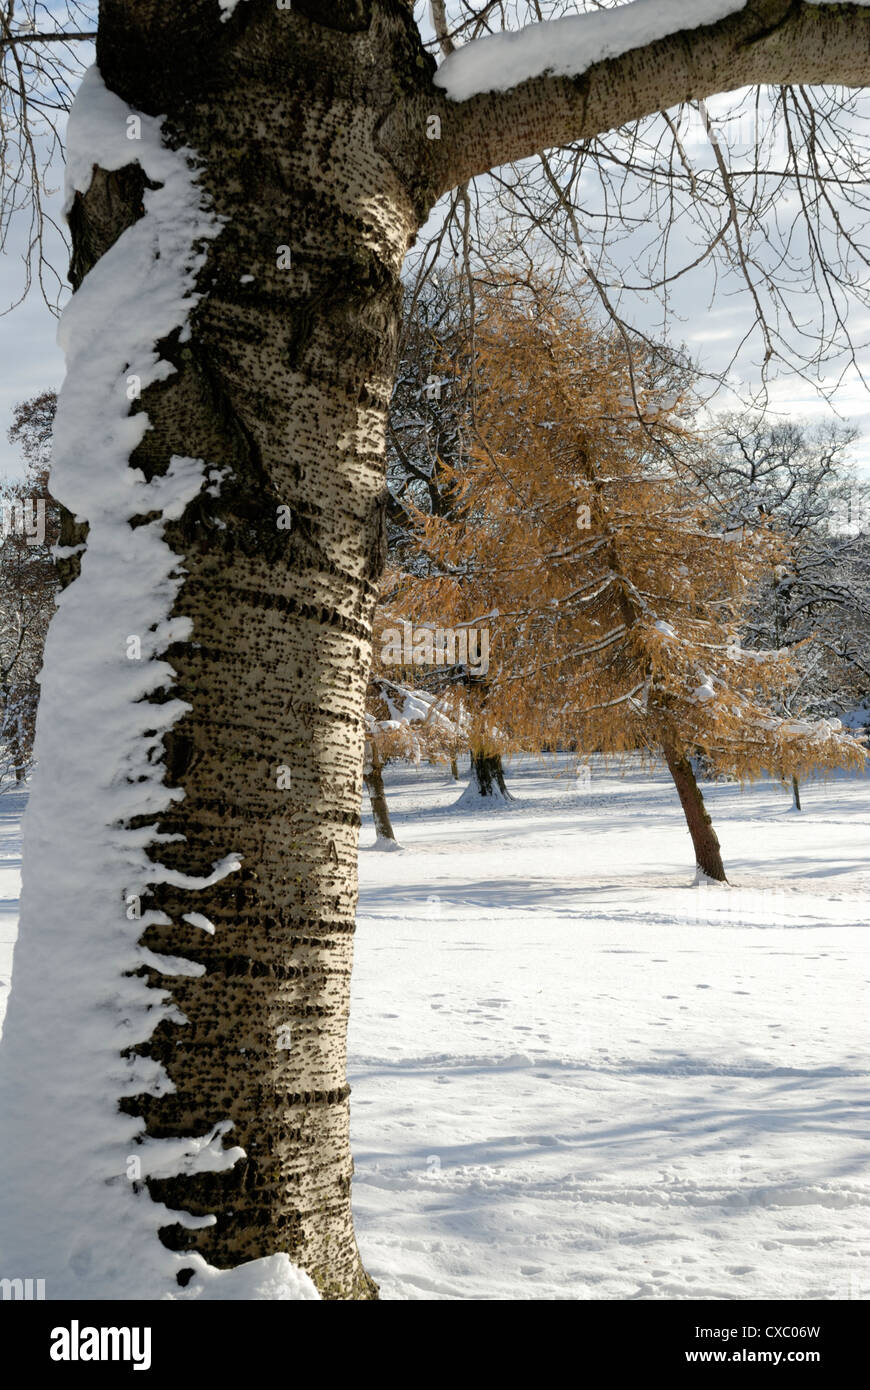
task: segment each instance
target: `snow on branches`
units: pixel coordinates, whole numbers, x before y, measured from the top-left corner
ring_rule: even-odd
[[[422,761],[449,761],[462,746],[461,712],[449,715],[443,700],[423,690],[413,689],[390,680],[381,675],[374,675],[369,682],[366,711],[366,764],[368,769],[374,756],[380,765],[392,760],[407,760],[418,765]]]
[[[519,31],[489,34],[455,50],[440,66],[434,82],[453,100],[460,101],[488,91],[506,91],[524,81],[547,74],[576,77],[595,64],[616,57],[685,29],[712,23],[742,9],[746,0],[694,0],[690,8],[681,0],[634,0],[634,3],[529,25]]]

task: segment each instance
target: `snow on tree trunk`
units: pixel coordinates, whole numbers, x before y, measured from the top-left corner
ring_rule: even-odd
[[[381,87],[380,64],[400,24],[360,33],[355,22],[309,23],[258,7],[235,51],[245,79],[232,102],[224,94],[193,109],[180,92],[173,116],[204,160],[203,182],[225,224],[201,279],[210,289],[193,317],[191,340],[167,347],[177,373],[143,400],[153,426],[132,461],[147,472],[160,471],[176,438],[221,473],[208,496],[181,519],[172,538],[187,573],[176,608],[192,621],[193,639],[173,649],[177,693],[192,707],[166,741],[169,776],[186,794],[161,817],[161,832],[185,838],[162,851],[180,871],[209,862],[213,845],[229,835],[243,867],[202,898],[215,934],[204,937],[183,924],[191,900],[170,884],[158,901],[171,925],[150,925],[145,942],[156,952],[188,951],[192,935],[205,975],[175,982],[174,997],[190,1024],[161,1031],[150,1047],[177,1087],[172,1096],[130,1102],[152,1133],[197,1133],[227,1113],[247,1157],[226,1174],[174,1177],[152,1184],[152,1194],[172,1207],[217,1214],[216,1224],[192,1237],[180,1225],[163,1230],[173,1248],[197,1248],[219,1267],[285,1250],[330,1298],[372,1297],[376,1292],[358,1256],[352,1223],[346,1037],[357,887],[356,868],[362,786],[363,712],[372,614],[383,557],[383,449],[401,303],[400,268],[416,219],[407,193],[375,142],[379,116],[391,93]],[[136,85],[128,29],[111,24],[104,49],[124,56],[112,77]],[[137,7],[115,6],[123,25]]]
[[[720,844],[688,757],[679,753],[673,745],[665,743],[663,747],[664,757],[678,793],[694,848],[697,867],[705,877],[720,882],[727,882],[721,856]]]
[[[501,756],[479,751],[471,751],[470,780],[458,804],[466,804],[470,801],[485,800],[492,802],[506,802],[513,799],[506,787]]]
[[[154,345],[181,334],[196,302],[195,282],[220,225],[205,205],[187,156],[164,148],[158,122],[137,113],[140,217],[126,217],[65,313],[61,333],[69,370],[56,417],[55,485],[69,508],[89,525],[78,579],[64,591],[46,645],[36,744],[38,765],[26,818],[21,926],[0,1071],[3,1146],[0,1167],[4,1268],[39,1271],[50,1297],[317,1297],[315,1287],[278,1249],[253,1251],[248,1269],[220,1272],[198,1253],[175,1255],[158,1240],[158,1227],[173,1224],[180,1247],[192,1246],[216,1218],[194,1202],[170,1212],[150,1199],[144,1184],[182,1172],[194,1188],[245,1170],[245,1154],[226,1097],[214,1097],[198,1115],[183,1105],[161,1057],[161,1034],[183,1055],[196,1037],[198,1021],[161,987],[171,980],[197,987],[205,975],[202,926],[175,921],[172,953],[147,948],[150,932],[170,938],[157,898],[168,886],[190,908],[238,878],[237,826],[227,822],[192,854],[174,851],[155,827],[182,795],[165,781],[159,746],[190,708],[172,689],[173,669],[165,657],[191,640],[192,620],[175,607],[182,585],[180,559],[165,536],[201,492],[208,472],[202,460],[184,455],[180,433],[148,474],[127,467],[148,426],[148,415],[132,412],[125,386],[133,375],[144,392],[172,371]],[[91,183],[92,161],[106,171],[96,188],[105,188],[131,156],[126,135],[131,112],[90,70],[70,123],[68,177],[79,198]],[[145,1126],[142,1112],[177,1106],[177,1123]]]
[[[383,439],[397,346],[403,254],[427,207],[414,200],[378,143],[379,122],[395,97],[387,72],[417,77],[409,16],[385,6],[369,29],[244,5],[227,26],[181,7],[103,0],[97,56],[106,85],[134,107],[81,105],[71,167],[79,188],[71,213],[77,290],[66,326],[73,356],[60,416],[92,410],[91,431],[73,436],[59,419],[58,498],[89,525],[85,554],[49,638],[40,725],[42,769],[30,811],[22,931],[10,1008],[4,1133],[16,1130],[14,1193],[29,1192],[26,1269],[54,1272],[54,1293],[110,1288],[122,1264],[140,1297],[161,1297],[177,1269],[195,1297],[203,1268],[290,1257],[328,1298],[375,1297],[358,1255],[352,1224],[346,1041],[362,781],[363,711],[372,615],[384,549]],[[155,129],[141,108],[167,114],[171,140],[196,150],[207,217],[177,203],[185,162],[150,151]],[[147,1177],[152,1202],[127,1179],[127,1161],[164,1144],[179,1158]],[[158,1229],[167,1250],[144,1259],[133,1235]],[[91,1237],[52,1227],[62,1206],[66,1222],[97,1223]],[[191,1135],[210,1137],[199,1165],[187,1156]],[[125,897],[142,896],[142,922],[125,917]],[[248,25],[232,45],[214,49],[233,25]],[[43,1095],[43,1119],[31,1115],[33,1094]],[[34,1041],[48,1023],[51,1046]],[[212,237],[195,259],[191,244]]]

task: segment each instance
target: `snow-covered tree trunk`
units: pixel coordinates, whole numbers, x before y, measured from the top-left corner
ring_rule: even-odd
[[[86,296],[92,268],[146,211],[148,176],[138,163],[141,118],[166,114],[171,143],[196,152],[203,201],[222,228],[205,246],[190,323],[155,346],[166,369],[132,401],[150,423],[128,460],[148,481],[166,475],[172,459],[203,460],[211,484],[167,521],[164,535],[184,568],[172,613],[190,626],[165,652],[175,673],[172,694],[189,708],[163,737],[167,784],[180,790],[159,815],[153,856],[169,871],[143,901],[148,982],[170,993],[185,1022],[167,1019],[135,1049],[164,1068],[172,1089],[124,1096],[121,1108],[155,1138],[183,1140],[230,1121],[227,1142],[245,1154],[229,1168],[149,1178],[150,1194],[171,1209],[162,1222],[162,1241],[225,1268],[282,1251],[307,1271],[326,1298],[367,1298],[377,1292],[359,1260],[352,1224],[346,1041],[362,784],[363,711],[373,607],[384,556],[384,434],[396,355],[402,257],[428,206],[379,147],[378,131],[400,87],[420,80],[421,51],[403,6],[301,3],[290,12],[243,2],[224,26],[217,4],[102,0],[97,56],[102,80],[121,99],[115,115],[130,164],[95,171],[72,207],[73,275]],[[242,867],[191,893],[229,851]],[[16,992],[24,1005],[29,961],[23,952]],[[195,1230],[172,1213],[217,1219]],[[70,602],[90,561],[87,552],[67,593]],[[113,634],[121,661],[133,631]],[[124,920],[124,883],[117,883],[118,915]],[[17,1023],[14,1001],[8,1022],[13,1046]]]
[[[192,620],[194,639],[171,650],[177,693],[191,708],[167,738],[168,777],[186,793],[161,819],[160,831],[184,839],[161,847],[162,860],[181,873],[201,873],[229,840],[242,861],[240,873],[197,895],[196,906],[216,927],[208,938],[181,922],[191,896],[168,886],[157,903],[173,925],[149,927],[144,939],[153,952],[190,955],[207,968],[204,976],[173,981],[173,995],[189,1024],[165,1029],[149,1046],[176,1085],[174,1095],[127,1102],[160,1136],[200,1133],[226,1114],[247,1157],[226,1173],[152,1182],[153,1195],[176,1209],[219,1213],[216,1225],[198,1233],[172,1228],[163,1237],[224,1266],[285,1249],[328,1297],[366,1297],[375,1291],[358,1258],[352,1226],[345,1045],[354,921],[365,693],[371,617],[384,554],[383,449],[401,303],[399,271],[419,218],[412,194],[378,146],[378,130],[399,84],[417,77],[407,18],[393,5],[376,5],[370,23],[356,3],[296,5],[293,17],[262,5],[240,5],[234,42],[214,23],[213,8],[111,0],[103,5],[98,57],[105,82],[134,106],[170,114],[170,125],[203,161],[202,185],[226,227],[210,248],[190,340],[160,345],[177,372],[141,398],[152,427],[130,461],[149,476],[163,472],[172,453],[202,458],[226,474],[173,528],[170,539],[187,573],[175,610]],[[139,191],[100,177],[74,210],[76,256],[91,258],[138,208]]]
[[[471,763],[468,793],[484,798],[508,801],[512,799],[505,782],[502,761],[500,756],[481,751],[472,750],[470,757]]]

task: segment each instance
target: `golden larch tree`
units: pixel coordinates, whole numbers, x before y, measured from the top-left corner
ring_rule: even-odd
[[[454,479],[458,500],[450,517],[418,516],[425,565],[402,580],[396,601],[410,614],[450,627],[475,622],[489,624],[489,670],[477,690],[468,689],[476,737],[502,749],[536,749],[560,743],[619,756],[635,749],[663,756],[681,799],[700,872],[714,880],[725,880],[720,847],[690,761],[699,752],[718,771],[749,781],[767,771],[782,779],[824,767],[863,766],[864,749],[833,720],[789,720],[773,714],[773,700],[792,678],[787,653],[743,650],[740,641],[741,619],[754,579],[775,561],[781,541],[763,525],[723,531],[680,465],[681,451],[693,437],[690,377],[676,355],[660,350],[629,353],[623,340],[596,327],[573,296],[507,278],[480,289],[476,353],[476,436],[468,463]]]

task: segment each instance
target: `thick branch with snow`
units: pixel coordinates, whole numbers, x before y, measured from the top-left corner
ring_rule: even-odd
[[[460,48],[446,58],[433,79],[436,92],[444,95],[442,191],[489,169],[551,147],[591,137],[685,102],[757,84],[834,84],[856,88],[870,83],[870,10],[865,6],[835,3],[795,3],[791,0],[697,0],[688,8],[679,0],[634,0],[631,4],[528,26],[519,32],[486,36]]]

